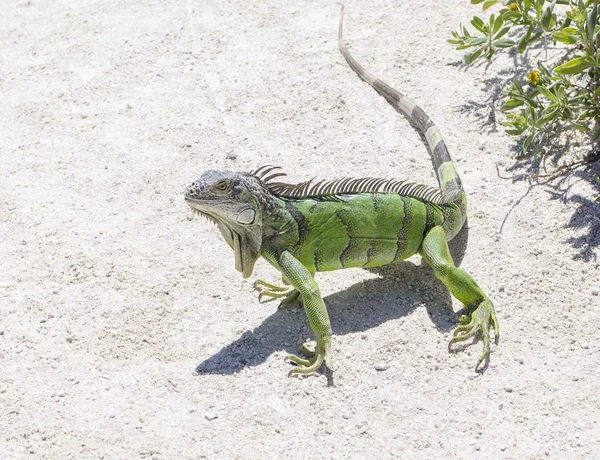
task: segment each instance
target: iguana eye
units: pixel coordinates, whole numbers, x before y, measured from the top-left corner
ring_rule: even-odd
[[[221,191],[222,191],[226,190],[228,186],[227,182],[224,181],[217,183],[216,188]]]

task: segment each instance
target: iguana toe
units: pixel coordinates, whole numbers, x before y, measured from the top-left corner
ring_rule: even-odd
[[[316,371],[320,368],[324,361],[324,356],[321,354],[319,354],[309,360],[305,360],[297,357],[293,355],[288,355],[287,360],[297,364],[297,366],[291,369],[288,374],[288,377],[298,374],[308,374]]]
[[[316,351],[311,350],[307,348],[304,344],[302,344],[300,350],[302,354],[310,358],[314,357],[316,353]]]
[[[297,299],[300,293],[292,286],[280,286],[272,284],[262,280],[256,280],[253,285],[253,288],[259,292],[259,296],[258,299],[260,303],[263,299],[263,297],[280,298],[285,298],[281,303],[288,303],[293,301]]]
[[[316,360],[316,351],[309,350],[303,343],[300,348],[300,352],[309,359],[304,359],[292,354],[286,356],[284,359],[293,363],[299,366],[309,367],[313,365]]]
[[[321,367],[324,362],[331,368],[331,361],[330,342],[328,338],[325,338],[321,340],[317,340],[317,344],[314,351],[309,350],[305,345],[301,345],[301,353],[308,357],[310,359],[304,359],[294,355],[289,355],[284,359],[297,365],[289,371],[288,376],[292,376],[298,374],[308,374],[316,371]]]

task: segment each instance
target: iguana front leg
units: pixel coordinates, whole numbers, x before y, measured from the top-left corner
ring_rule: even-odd
[[[314,352],[310,351],[303,346],[301,350],[309,359],[303,359],[293,355],[288,355],[285,359],[298,365],[291,370],[288,375],[313,373],[325,362],[331,370],[331,327],[328,313],[317,284],[309,270],[287,251],[283,252],[278,258],[273,254],[262,254],[280,270],[284,277],[299,293],[310,325],[316,337],[316,346]]]
[[[483,353],[475,366],[476,370],[489,354],[490,337],[489,332],[490,325],[494,328],[495,341],[497,345],[499,338],[499,329],[495,311],[493,305],[470,275],[463,270],[455,266],[449,251],[445,234],[441,226],[437,226],[430,230],[425,237],[419,251],[424,260],[431,266],[436,277],[444,283],[453,295],[467,307],[467,314],[458,319],[461,324],[454,332],[454,336],[449,343],[449,350],[454,343],[463,341],[480,333],[483,340]]]

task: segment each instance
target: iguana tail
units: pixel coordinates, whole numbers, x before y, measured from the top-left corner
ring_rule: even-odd
[[[344,8],[342,4],[339,28],[339,49],[349,65],[359,77],[371,86],[395,108],[404,115],[409,122],[420,134],[427,148],[435,168],[442,198],[442,202],[464,201],[465,195],[460,178],[455,168],[447,148],[438,129],[424,111],[408,98],[376,77],[359,64],[349,53],[343,41],[343,14]]]

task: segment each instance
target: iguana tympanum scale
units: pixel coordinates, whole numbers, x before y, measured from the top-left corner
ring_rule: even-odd
[[[435,275],[467,309],[448,346],[480,334],[483,340],[483,352],[475,368],[488,356],[490,343],[489,328],[493,325],[496,341],[499,337],[497,318],[492,303],[469,274],[454,265],[446,243],[459,232],[466,218],[466,195],[441,135],[428,116],[414,103],[364,69],[348,52],[342,39],[343,8],[339,28],[339,48],[351,68],[401,113],[423,137],[437,172],[439,190],[392,179],[364,178],[345,178],[340,180],[290,184],[278,181],[285,174],[273,166],[264,166],[250,173],[209,170],[187,188],[184,198],[192,209],[216,223],[226,241],[234,249],[236,266],[246,279],[251,275],[256,261],[260,255],[282,273],[282,277],[287,286],[278,286],[259,280],[254,284],[261,296],[292,299],[299,296],[317,341],[314,352],[302,347],[306,359],[291,355],[286,358],[296,365],[289,374],[306,374],[318,370],[324,362],[332,369],[331,344],[332,332],[327,310],[315,279],[315,272],[355,267],[374,267],[401,261],[417,253],[431,266]]]

